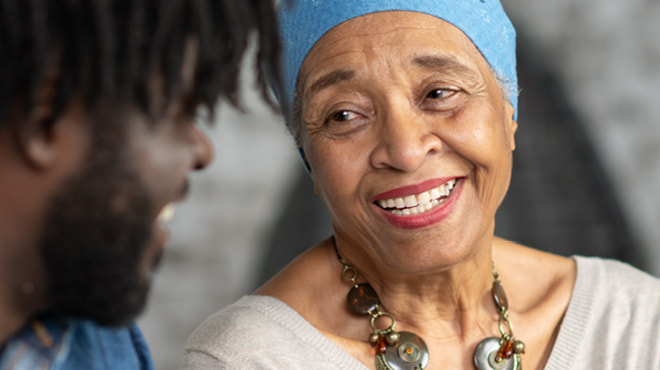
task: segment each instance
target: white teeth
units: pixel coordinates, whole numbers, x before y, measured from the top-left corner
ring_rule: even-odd
[[[175,209],[174,205],[170,203],[163,208],[159,214],[157,218],[158,222],[165,223],[169,221],[173,218],[175,213]]]
[[[414,195],[410,195],[403,198],[405,206],[408,207],[412,207],[417,206],[417,200],[416,200]]]
[[[429,193],[430,192],[423,192],[417,196],[417,200],[420,206],[428,203],[431,201],[431,197]]]
[[[457,180],[453,179],[446,183],[445,188],[445,189],[446,196],[450,196],[449,195],[453,189],[455,185],[456,181]]]
[[[377,202],[380,207],[386,209],[390,209],[392,214],[406,216],[420,214],[426,212],[439,204],[444,198],[449,196],[456,183],[456,179],[453,179],[444,184],[425,192],[415,195],[409,195],[404,197],[400,197],[388,199],[382,199]]]

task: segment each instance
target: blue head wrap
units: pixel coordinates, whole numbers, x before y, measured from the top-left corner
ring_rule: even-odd
[[[328,31],[339,24],[356,17],[372,13],[386,11],[412,11],[428,14],[444,20],[452,24],[467,35],[485,58],[500,80],[512,88],[507,93],[507,98],[514,109],[514,120],[517,115],[517,102],[518,98],[515,47],[515,30],[498,0],[295,0],[282,1],[279,8],[280,26],[283,42],[284,92],[278,92],[279,98],[285,109],[290,112],[299,71],[304,59],[316,42]]]

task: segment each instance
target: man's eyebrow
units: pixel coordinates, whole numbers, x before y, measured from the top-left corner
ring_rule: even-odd
[[[352,70],[342,69],[338,69],[340,70],[335,70],[323,75],[312,83],[307,90],[303,85],[303,94],[307,95],[311,95],[323,89],[338,83],[346,81],[352,79],[356,76],[356,72]]]
[[[444,71],[451,73],[461,74],[473,76],[478,76],[478,73],[473,69],[462,63],[453,57],[447,56],[425,55],[413,58],[412,64],[426,69]]]

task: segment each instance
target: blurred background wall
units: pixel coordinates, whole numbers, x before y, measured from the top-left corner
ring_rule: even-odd
[[[619,258],[660,276],[660,196],[655,195],[660,187],[660,42],[660,3],[655,0],[632,0],[613,2],[606,0],[567,1],[502,0],[519,33],[519,71],[521,79],[520,117],[511,190],[497,217],[497,233],[527,245],[565,255],[580,254]],[[139,321],[150,344],[157,369],[177,369],[188,334],[209,315],[259,286],[295,255],[330,233],[328,218],[314,194],[280,118],[261,103],[251,87],[252,76],[245,75],[245,115],[222,105],[216,126],[208,130],[216,148],[216,160],[206,172],[193,176],[192,193],[187,202],[179,206],[170,227],[172,235],[164,262],[155,280],[149,308]]]

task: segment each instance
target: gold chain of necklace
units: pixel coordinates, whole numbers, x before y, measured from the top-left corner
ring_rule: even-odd
[[[376,359],[376,369],[381,370],[421,370],[427,367],[430,356],[425,343],[419,336],[409,332],[399,332],[395,331],[396,321],[391,314],[383,310],[379,299],[373,288],[367,283],[358,283],[358,273],[357,269],[343,260],[335,244],[335,250],[339,261],[343,266],[342,276],[353,285],[347,297],[347,303],[352,312],[359,314],[369,315],[372,332],[368,340],[375,349]],[[474,356],[475,367],[480,370],[522,370],[521,357],[525,350],[524,343],[513,336],[513,327],[508,316],[508,301],[493,262],[492,267],[493,281],[491,293],[499,315],[498,324],[500,338],[492,337],[485,338],[477,345]],[[376,321],[384,316],[390,320],[390,325],[384,329],[379,329],[376,325]]]

